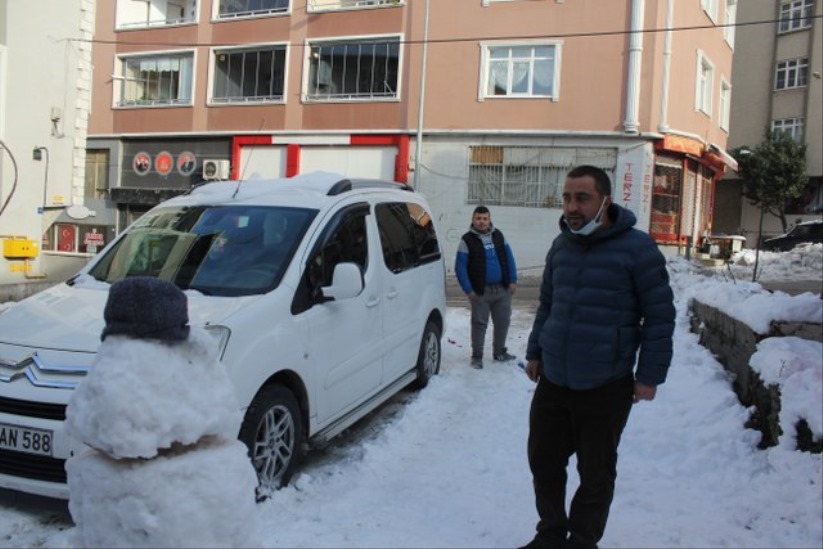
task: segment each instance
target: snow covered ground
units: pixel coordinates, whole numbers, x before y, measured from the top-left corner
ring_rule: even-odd
[[[261,544],[267,547],[398,547],[515,547],[531,540],[537,520],[525,451],[528,409],[534,386],[514,363],[489,363],[481,372],[469,368],[469,314],[464,307],[449,308],[441,374],[421,393],[404,393],[322,451],[314,452],[291,485],[255,508],[263,527]],[[689,331],[687,309],[691,297],[704,297],[751,325],[774,319],[823,321],[823,303],[819,295],[770,293],[751,281],[751,251],[742,253],[730,269],[702,270],[678,257],[669,262],[678,308],[674,359],[667,382],[659,388],[656,400],[635,405],[621,443],[616,494],[602,546],[620,548],[823,547],[823,470],[821,456],[794,451],[790,427],[776,448],[757,450],[760,434],[743,426],[749,414],[734,395],[726,372]],[[823,344],[785,337],[780,343],[773,338],[762,342],[751,362],[765,378],[781,384],[786,410],[780,421],[790,422],[805,415],[818,439],[823,433]],[[0,547],[72,547],[74,529],[64,503],[0,491]],[[823,244],[792,252],[761,254],[761,280],[823,279]],[[509,340],[510,351],[522,356],[533,317],[533,306],[515,309]],[[218,504],[212,512],[195,520],[208,521],[220,516]],[[570,496],[577,478],[570,472]]]

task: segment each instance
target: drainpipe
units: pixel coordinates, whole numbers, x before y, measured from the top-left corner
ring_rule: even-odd
[[[413,186],[415,190],[419,189],[421,162],[422,143],[425,90],[427,59],[428,33],[429,23],[429,12],[430,0],[426,0],[425,8],[423,38],[420,85],[419,90],[418,113],[415,154]]]
[[[624,133],[637,133],[639,126],[638,114],[640,97],[641,60],[643,45],[643,37],[642,33],[644,9],[644,0],[632,0],[629,56],[629,60],[626,78],[627,83],[626,116],[624,123]]]
[[[664,36],[664,44],[662,74],[661,101],[660,119],[657,130],[661,133],[666,133],[669,129],[667,118],[671,57],[672,52],[671,48],[673,17],[673,4],[674,0],[667,0],[666,7],[666,30]]]

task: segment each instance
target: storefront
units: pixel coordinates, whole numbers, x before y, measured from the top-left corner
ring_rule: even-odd
[[[650,226],[650,233],[660,245],[695,246],[703,235],[711,234],[715,181],[724,174],[728,165],[735,161],[718,148],[684,136],[668,135],[656,143]]]

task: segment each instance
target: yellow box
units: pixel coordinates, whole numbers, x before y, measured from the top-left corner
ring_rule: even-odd
[[[32,259],[37,257],[39,252],[38,247],[35,241],[28,239],[4,239],[3,244],[3,256],[7,259]]]

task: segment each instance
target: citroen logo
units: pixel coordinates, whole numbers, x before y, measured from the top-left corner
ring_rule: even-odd
[[[0,358],[0,382],[11,383],[23,378],[27,379],[31,384],[38,387],[68,389],[74,389],[80,381],[68,381],[49,379],[49,376],[57,375],[64,376],[84,376],[88,371],[88,367],[81,366],[49,365],[35,352],[16,362]]]

